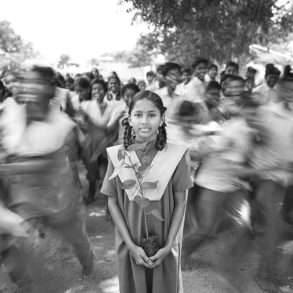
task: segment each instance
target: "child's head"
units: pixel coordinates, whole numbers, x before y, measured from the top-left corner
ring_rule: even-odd
[[[225,96],[233,99],[237,99],[241,97],[243,94],[245,90],[245,81],[242,77],[233,75],[226,75],[223,80],[222,83],[223,92]]]
[[[196,59],[194,63],[192,65],[193,71],[193,75],[195,76],[202,81],[206,80],[205,79],[205,77],[208,71],[209,61],[208,59],[200,57],[201,58]]]
[[[162,72],[162,73],[167,84],[170,88],[175,89],[177,85],[181,82],[182,76],[181,67],[179,64],[171,62],[167,62],[164,66]]]
[[[81,77],[75,80],[75,87],[74,85],[75,91],[79,96],[80,101],[89,100],[90,98],[90,82],[88,78],[86,77]]]
[[[217,77],[218,73],[218,66],[215,64],[211,64],[209,67],[208,74],[211,80],[211,81],[215,81]]]
[[[28,71],[22,73],[18,84],[15,98],[18,103],[26,104],[26,109],[27,117],[29,121],[38,120],[44,120],[49,110],[49,104],[50,100],[54,97],[55,93],[55,75],[54,71],[51,67],[39,66],[35,66]]]
[[[180,105],[178,109],[177,116],[177,121],[184,125],[183,126],[187,125],[188,127],[193,125],[194,124],[198,124],[202,122],[203,107],[200,103],[196,103],[189,101],[183,101]]]
[[[221,87],[219,83],[215,81],[212,81],[208,83],[208,84],[205,91],[205,101],[209,109],[210,108],[215,108],[219,106],[221,93]]]
[[[120,81],[118,77],[119,76],[117,76],[113,74],[113,75],[110,76],[108,80],[108,90],[113,93],[118,94],[120,91],[121,82]]]
[[[74,79],[72,77],[68,76],[65,81],[65,86],[68,90],[73,91],[74,91]]]
[[[130,83],[128,84],[126,84],[122,89],[122,97],[128,106],[129,106],[132,100],[135,95],[135,94],[139,92],[139,88],[136,84]]]
[[[107,84],[105,81],[98,79],[94,79],[91,83],[91,98],[92,100],[96,100],[100,103],[102,103],[107,92]]]
[[[227,75],[239,75],[239,67],[238,63],[231,61],[230,61],[226,64],[225,73]]]
[[[268,64],[266,65],[265,74],[265,80],[267,84],[270,88],[272,88],[276,85],[280,78],[280,74],[281,74],[280,70],[277,68],[272,64]]]
[[[191,78],[192,74],[192,70],[189,68],[185,68],[182,73],[182,78],[184,82],[188,82]]]
[[[124,138],[124,147],[127,149],[134,141],[141,142],[150,141],[156,137],[156,150],[162,150],[165,146],[167,141],[166,126],[164,119],[165,119],[165,114],[166,108],[165,108],[161,99],[158,95],[150,91],[143,91],[135,95],[131,102],[129,106],[129,114],[128,121],[124,122],[125,127]]]
[[[139,80],[137,84],[139,88],[140,91],[142,91],[146,90],[146,86],[147,86],[145,81],[143,80]]]
[[[156,76],[154,72],[152,71],[148,71],[146,74],[146,78],[148,83],[151,84],[155,78]]]

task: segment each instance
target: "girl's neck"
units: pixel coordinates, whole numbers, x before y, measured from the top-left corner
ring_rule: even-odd
[[[148,144],[155,141],[156,139],[156,135],[154,135],[148,138],[136,138],[135,141],[136,144]]]

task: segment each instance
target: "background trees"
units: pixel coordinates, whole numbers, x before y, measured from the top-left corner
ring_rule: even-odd
[[[8,21],[0,21],[0,67],[1,75],[4,75],[8,71],[16,71],[19,67],[21,63],[28,59],[35,57],[37,54],[34,50],[32,44],[24,41],[12,28]]]
[[[130,9],[136,11],[136,16],[154,25],[155,29],[152,33],[142,36],[141,39],[143,43],[147,48],[151,48],[165,54],[169,59],[173,59],[181,62],[184,64],[190,64],[195,57],[199,55],[209,57],[221,62],[237,57],[243,57],[247,56],[250,44],[255,43],[263,45],[267,45],[274,42],[284,41],[293,29],[292,5],[291,1],[285,0],[260,0],[256,1],[252,0],[122,0],[132,5]]]

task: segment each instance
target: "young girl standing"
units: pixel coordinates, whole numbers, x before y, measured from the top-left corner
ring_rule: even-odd
[[[120,293],[158,293],[164,292],[177,293],[182,292],[181,271],[180,263],[182,226],[186,202],[186,192],[192,185],[190,171],[187,162],[187,151],[185,147],[167,143],[167,138],[164,119],[165,108],[159,96],[149,91],[142,91],[135,96],[129,107],[129,117],[125,127],[124,146],[116,146],[107,149],[109,160],[109,165],[102,189],[103,193],[109,196],[109,209],[116,226],[116,248],[118,257]],[[151,235],[157,237],[159,249],[153,253],[149,253],[144,245],[145,239]]]

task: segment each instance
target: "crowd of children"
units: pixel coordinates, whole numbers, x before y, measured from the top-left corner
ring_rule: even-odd
[[[224,70],[219,73],[217,65],[204,58],[197,58],[191,68],[182,68],[178,63],[168,62],[158,67],[157,72],[149,71],[145,80],[132,79],[123,84],[115,71],[105,80],[97,69],[87,73],[64,77],[49,67],[35,66],[16,75],[12,82],[4,79],[0,84],[1,113],[0,118],[1,139],[0,186],[0,260],[9,270],[11,278],[21,287],[27,286],[26,292],[30,292],[30,257],[35,237],[45,237],[46,229],[52,229],[73,246],[85,275],[93,273],[94,257],[85,228],[86,205],[103,195],[108,198],[107,210],[115,224],[120,293],[141,293],[182,292],[181,267],[190,268],[191,255],[196,254],[201,246],[228,230],[233,232],[233,238],[227,238],[226,248],[235,261],[223,260],[224,266],[238,266],[244,246],[258,243],[260,258],[257,279],[259,285],[269,292],[276,292],[292,278],[293,230],[293,207],[291,197],[293,182],[293,73],[288,65],[283,71],[273,64],[266,64],[263,83],[256,85],[256,69],[248,66],[245,78],[241,77],[239,65],[232,61],[227,63]],[[80,160],[85,165],[89,186],[87,194],[81,194],[78,166]]]

